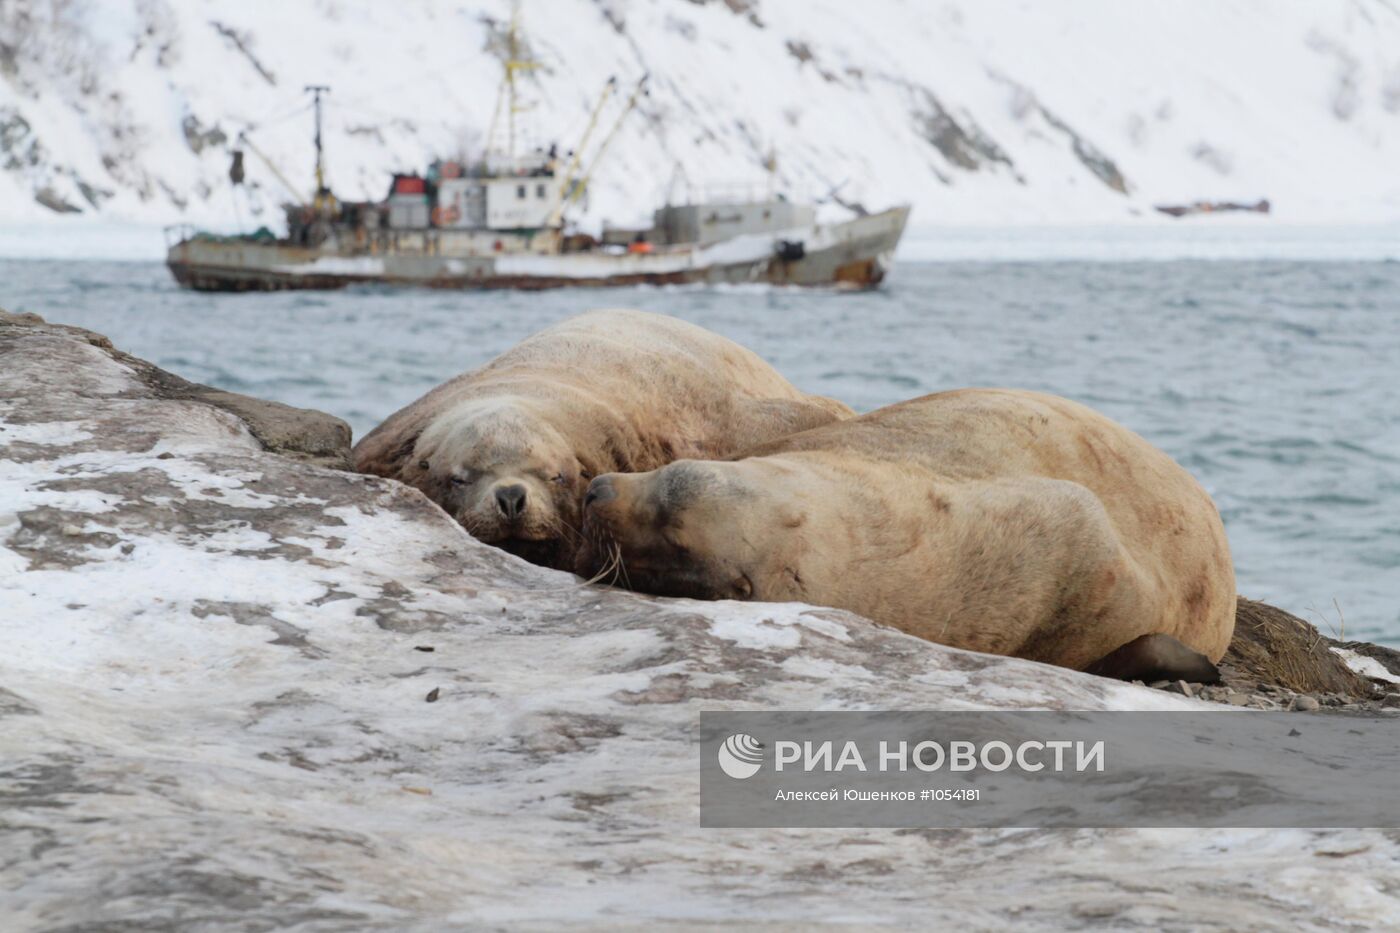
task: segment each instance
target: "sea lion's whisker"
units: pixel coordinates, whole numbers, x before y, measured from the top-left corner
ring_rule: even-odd
[[[607,542],[607,548],[608,558],[607,563],[609,574],[608,586],[612,587],[617,585],[617,576],[619,568],[619,564],[616,546],[611,542]]]
[[[599,572],[599,576],[606,578],[606,586],[611,587],[616,586],[619,561],[615,546],[610,539],[599,540],[597,547],[607,555],[604,565]]]
[[[611,573],[614,569],[614,562],[610,559],[595,575],[584,581],[581,585],[590,585],[598,583]]]
[[[607,577],[607,586],[611,587],[616,584],[616,577],[618,566],[618,560],[615,553],[610,552],[605,566],[600,572],[599,577]]]
[[[546,531],[555,537],[566,538],[577,544],[581,540],[577,530],[568,522],[560,516],[556,515],[550,518],[546,527]]]
[[[586,537],[587,543],[592,545],[595,551],[608,555],[597,572],[591,577],[583,581],[581,585],[592,585],[614,576],[617,570],[618,558],[617,550],[608,536],[601,529],[589,528],[585,534],[581,532],[581,537]],[[607,586],[613,585],[613,581],[609,579]]]
[[[624,587],[630,590],[632,587],[626,568],[621,546],[619,543],[614,542],[617,566],[622,576]]]

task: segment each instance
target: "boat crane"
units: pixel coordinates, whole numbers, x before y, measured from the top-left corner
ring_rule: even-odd
[[[646,86],[649,75],[643,75],[612,127],[601,143],[587,172],[582,175],[567,197],[560,210],[577,201],[581,197],[625,119],[635,108],[639,99],[647,93]]]

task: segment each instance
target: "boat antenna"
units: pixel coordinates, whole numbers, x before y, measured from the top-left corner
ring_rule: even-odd
[[[673,206],[677,182],[684,182],[686,197],[686,205],[691,202],[691,183],[682,161],[678,160],[674,163],[673,171],[668,184],[666,194],[666,206]]]
[[[325,183],[322,136],[322,95],[330,92],[329,86],[321,85],[307,85],[305,91],[313,94],[313,103],[315,114],[315,145],[316,157],[315,168],[316,190],[317,207],[330,192]]]

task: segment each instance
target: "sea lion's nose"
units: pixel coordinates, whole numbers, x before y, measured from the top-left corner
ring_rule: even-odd
[[[527,495],[526,488],[519,483],[498,487],[495,491],[495,497],[498,508],[503,516],[508,520],[517,520],[523,513],[525,508]]]
[[[606,476],[600,476],[591,481],[584,497],[583,504],[585,509],[595,504],[605,503],[616,498],[617,492],[610,477]]]

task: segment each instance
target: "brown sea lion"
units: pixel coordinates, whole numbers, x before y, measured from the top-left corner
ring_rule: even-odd
[[[355,467],[359,471],[397,479],[421,489],[478,538],[546,566],[573,570],[581,497],[591,477],[605,473],[652,470],[678,458],[723,458],[754,444],[853,415],[848,407],[833,400],[800,392],[758,356],[726,338],[669,316],[626,310],[602,310],[568,319],[532,336],[479,369],[458,376],[391,416],[354,446]]]
[[[1097,672],[1129,678],[1145,673],[1207,679],[1229,644],[1235,617],[1234,575],[1225,532],[1213,501],[1185,470],[1142,438],[1089,408],[1061,398],[1022,390],[972,389],[935,394],[760,445],[730,462],[678,461],[654,472],[596,477],[585,496],[586,569],[615,572],[632,587],[663,595],[802,602],[844,608],[935,642],[977,651],[1022,657],[1081,670],[1102,660]]]

